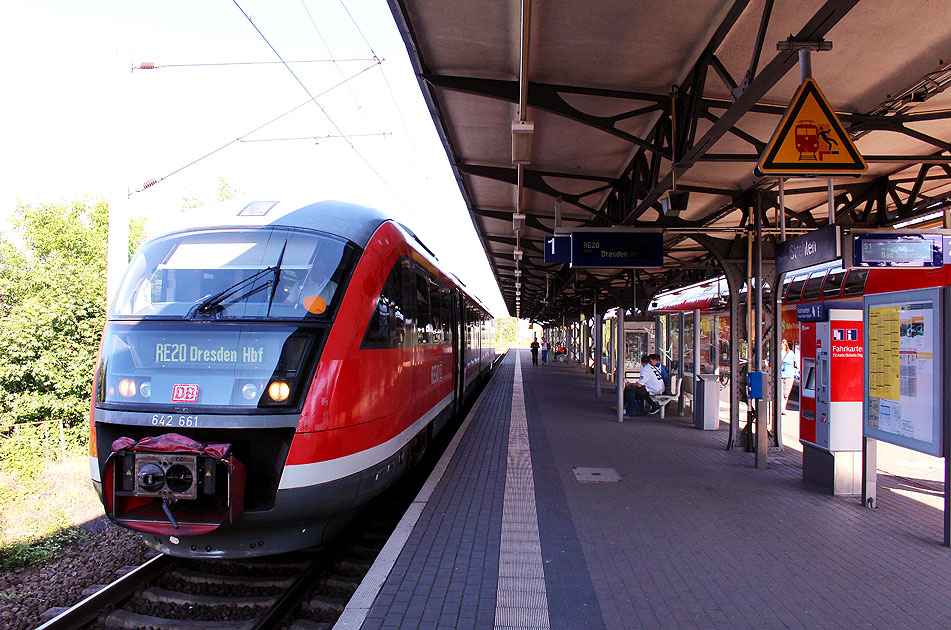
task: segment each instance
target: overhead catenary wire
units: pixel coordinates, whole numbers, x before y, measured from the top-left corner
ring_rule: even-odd
[[[390,84],[384,64],[385,59],[380,59],[381,62],[379,66],[382,80],[389,94],[395,110],[417,162],[421,161],[418,148],[415,143],[414,136],[410,131],[408,125]],[[340,0],[341,6],[363,40],[374,59],[379,59],[374,48],[344,2]],[[300,0],[303,7],[317,35],[329,55],[334,56],[330,46],[324,37],[306,4],[305,0]],[[379,126],[363,105],[354,90],[350,88],[351,94],[356,102],[359,109],[374,125]],[[343,73],[342,69],[337,65],[338,72]]]
[[[157,64],[153,62],[142,62],[137,65],[132,65],[132,70],[149,70],[169,68],[191,68],[214,67],[241,66],[266,65],[283,65],[282,61],[251,61],[249,62],[228,62],[176,64]],[[368,62],[378,61],[376,58],[348,58],[344,59],[293,60],[285,62],[289,64],[328,63]]]
[[[318,141],[322,140],[343,139],[343,136],[333,135],[327,135],[321,136],[301,136],[277,138],[251,139],[239,139],[243,143],[250,143],[273,142],[290,141],[313,140]],[[351,134],[348,136],[352,138],[361,137],[384,137],[389,134],[382,132],[380,133]]]
[[[373,166],[361,152],[347,139],[346,135],[321,104],[316,99],[300,78],[288,64],[250,17],[239,4],[237,0],[233,0],[234,4],[245,17],[254,29],[283,64],[305,92],[319,109],[334,128],[344,139],[353,151],[370,170],[384,185],[408,209],[409,205],[389,183]]]
[[[232,140],[178,168],[159,178],[153,178],[148,180],[139,188],[130,193],[130,197],[134,194],[139,193],[157,184],[232,145],[243,141],[246,137],[272,124],[309,104],[315,100],[312,95],[309,99]],[[322,96],[366,72],[380,62],[375,62],[346,79],[328,88],[316,96]]]

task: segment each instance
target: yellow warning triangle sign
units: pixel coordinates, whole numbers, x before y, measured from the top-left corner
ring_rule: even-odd
[[[757,175],[815,175],[858,174],[866,171],[868,167],[814,80],[808,77],[797,91],[759,161],[755,170]]]

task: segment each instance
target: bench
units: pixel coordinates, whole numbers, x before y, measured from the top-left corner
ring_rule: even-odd
[[[679,397],[679,391],[680,379],[674,375],[670,375],[670,394],[663,394],[651,396],[652,400],[660,406],[660,412],[659,416],[661,419],[665,418],[665,409],[668,404],[678,399]]]

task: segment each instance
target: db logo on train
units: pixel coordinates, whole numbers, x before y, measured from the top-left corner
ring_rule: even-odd
[[[184,402],[193,403],[197,402],[198,396],[199,386],[192,384],[177,384],[173,386],[171,401],[174,402]]]

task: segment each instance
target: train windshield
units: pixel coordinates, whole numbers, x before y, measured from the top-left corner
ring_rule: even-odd
[[[325,319],[332,316],[355,258],[355,249],[343,240],[329,235],[279,228],[218,230],[174,235],[149,242],[136,256],[117,295],[112,315],[118,317],[204,319]]]
[[[317,350],[326,327],[224,322],[210,327],[206,322],[114,321],[108,324],[104,334],[99,364],[97,402],[127,408],[147,406],[151,409],[218,407],[260,408],[297,406],[311,374]]]

